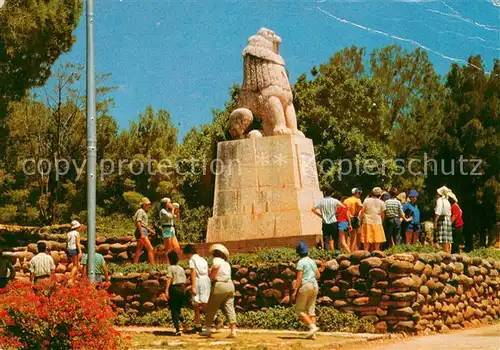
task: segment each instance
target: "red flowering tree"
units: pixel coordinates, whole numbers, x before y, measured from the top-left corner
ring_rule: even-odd
[[[29,283],[21,281],[15,281],[8,286],[6,292],[0,295],[0,348],[51,349],[117,349],[121,343],[121,336],[113,327],[114,314],[106,291],[97,289],[89,282],[85,280],[79,281],[72,286],[52,280],[39,283],[34,287]]]

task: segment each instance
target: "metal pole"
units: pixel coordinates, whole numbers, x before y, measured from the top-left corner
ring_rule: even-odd
[[[87,0],[86,7],[86,44],[87,42],[86,61],[87,103],[87,200],[88,224],[88,257],[87,261],[88,265],[88,274],[90,281],[95,281],[95,266],[94,262],[95,252],[96,211],[96,117],[95,94],[94,54],[93,30],[94,22],[94,0]]]

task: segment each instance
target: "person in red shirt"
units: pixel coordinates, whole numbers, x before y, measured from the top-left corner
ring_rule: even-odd
[[[350,219],[350,215],[349,215],[347,206],[338,206],[336,209],[336,214],[338,226],[339,234],[339,244],[341,249],[346,251],[346,252],[350,253],[350,249],[347,243],[347,237],[348,233],[352,231],[352,227]],[[348,197],[344,196],[341,200],[342,204]]]
[[[452,215],[450,220],[452,224],[453,240],[451,253],[460,253],[461,249],[461,246],[463,246],[463,230],[464,222],[462,216],[462,211],[458,204],[458,200],[455,194],[451,192],[449,195],[449,201],[451,205],[451,211]]]

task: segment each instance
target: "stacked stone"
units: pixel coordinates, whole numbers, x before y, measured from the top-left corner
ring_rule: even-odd
[[[416,317],[416,330],[426,333],[434,331],[446,332],[450,329],[457,329],[491,322],[500,316],[500,305],[499,292],[500,280],[497,273],[500,268],[500,262],[490,259],[472,258],[465,256],[442,253],[438,254],[420,254],[416,273],[420,273],[422,284],[419,288],[418,302],[415,307]]]
[[[136,248],[136,243],[130,235],[125,237],[111,238],[107,239],[99,238],[96,241],[96,251],[102,254],[108,262],[123,263],[132,261]],[[26,246],[16,247],[4,252],[4,255],[9,256],[13,259],[14,266],[16,269],[16,277],[20,279],[29,279],[29,262],[38,252],[36,243],[30,243]],[[66,235],[52,235],[50,240],[42,240],[48,247],[56,265],[56,274],[64,274],[70,271],[72,267],[71,262],[67,255],[66,240]],[[81,244],[85,244],[84,239]]]
[[[374,322],[377,332],[390,331],[416,333],[443,332],[497,320],[500,315],[500,280],[498,273],[500,262],[496,261],[442,253],[436,254],[398,254],[386,257],[383,252],[357,251],[350,255],[341,255],[327,263],[316,261],[321,270],[319,304],[335,308],[342,312],[350,312]],[[236,289],[235,303],[237,311],[264,310],[278,305],[291,306],[293,302],[290,297],[293,291],[296,272],[294,263],[259,266],[233,266],[233,279]],[[113,299],[119,313],[145,313],[166,307],[165,301],[157,297],[165,290],[165,274],[156,272],[149,274],[117,274],[112,277],[112,292],[117,294]],[[186,275],[189,276],[190,270],[186,268]],[[186,289],[190,290],[188,278]]]
[[[397,254],[386,258],[382,252],[357,251],[350,255],[342,255],[327,264],[327,269],[322,276],[320,304],[331,305],[344,312],[355,312],[358,316],[371,319],[379,332],[392,331],[419,332],[426,333],[436,331],[444,332],[450,329],[457,329],[475,324],[492,322],[500,317],[500,309],[498,269],[500,262],[444,253],[434,254]]]
[[[159,296],[164,293],[166,288],[166,272],[159,272],[155,271],[150,273],[130,273],[125,275],[120,273],[112,275],[112,285],[109,290],[114,296],[110,299],[116,307],[116,314],[126,313],[130,315],[143,314],[167,307],[167,302]]]

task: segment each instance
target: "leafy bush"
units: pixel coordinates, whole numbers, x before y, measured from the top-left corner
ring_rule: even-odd
[[[119,326],[133,326],[156,327],[166,327],[173,326],[173,323],[169,309],[163,309],[161,310],[152,312],[141,316],[137,316],[136,314],[129,314],[125,313],[116,317],[115,320],[115,324]],[[195,324],[194,319],[194,311],[190,309],[185,308],[181,310],[184,323],[189,327],[194,328]],[[201,317],[203,322],[204,315],[202,313]]]
[[[195,243],[204,242],[206,234],[207,224],[208,226],[208,219],[212,216],[212,211],[211,207],[201,206],[193,208],[189,208],[183,205],[181,212],[182,223],[178,226],[177,238],[182,242],[186,242]]]
[[[18,207],[15,205],[9,204],[0,208],[0,223],[11,223],[15,222],[15,219],[17,215]]]
[[[137,192],[133,191],[123,192],[123,197],[128,206],[128,208],[130,212],[134,212],[136,210],[140,207],[140,201],[143,196],[143,195]]]
[[[106,291],[97,289],[87,281],[80,281],[69,287],[65,284],[53,280],[39,283],[34,287],[29,283],[22,281],[15,281],[7,287],[6,293],[0,295],[0,348],[55,349],[117,349],[121,344],[121,339],[119,334],[113,327],[114,314]]]
[[[307,330],[307,328],[300,320],[293,307],[280,307],[269,308],[267,311],[252,311],[237,313],[237,321],[238,327],[248,329],[294,330]],[[360,321],[353,313],[342,313],[332,307],[325,307],[319,306],[316,308],[317,318],[317,324],[322,331],[369,332],[373,331],[373,323],[368,320],[364,320]],[[172,326],[172,322],[171,315],[168,309],[164,309],[141,316],[122,314],[116,318],[116,324],[122,326]],[[190,309],[183,309],[182,314],[185,324],[190,327],[194,327],[194,312]],[[202,323],[204,322],[203,315],[202,316]],[[223,316],[220,310],[219,315]]]
[[[500,250],[493,247],[487,247],[489,248],[482,247],[477,249],[476,249],[466,254],[471,257],[477,257],[485,259],[490,258],[492,258],[496,260],[500,260]]]
[[[109,266],[109,270],[111,274],[116,273],[121,273],[125,274],[132,273],[147,273],[155,271],[166,271],[169,265],[165,264],[158,264],[152,265],[148,263],[130,264],[122,265],[111,263]]]
[[[418,244],[414,245],[409,245],[403,244],[401,245],[396,245],[386,250],[385,252],[388,256],[389,255],[412,252],[423,253],[436,253],[440,251],[440,249],[435,247],[436,246],[428,245],[422,245]]]
[[[288,248],[268,248],[255,253],[241,253],[230,256],[230,263],[234,265],[270,264],[275,263],[284,263],[297,262],[299,258],[294,249]],[[338,251],[328,251],[314,248],[309,251],[309,256],[313,259],[328,261],[334,258],[342,252]]]

